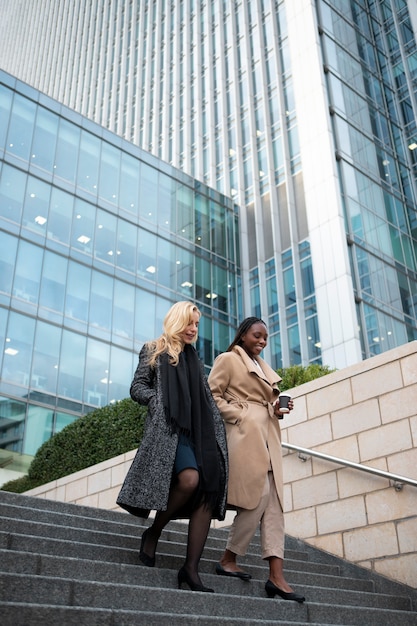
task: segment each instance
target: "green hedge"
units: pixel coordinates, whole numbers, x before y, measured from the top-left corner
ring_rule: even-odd
[[[26,476],[5,483],[0,489],[20,493],[33,488],[68,475],[138,447],[142,437],[146,408],[140,406],[129,398],[96,410],[77,419],[47,441],[38,449]]]
[[[328,374],[334,372],[335,370],[323,365],[317,364],[311,364],[305,367],[300,365],[294,365],[288,368],[277,369],[278,375],[282,378],[282,382],[279,385],[280,390],[283,391],[290,389]]]
[[[20,493],[63,477],[129,451],[138,447],[142,437],[146,408],[140,406],[129,398],[96,410],[76,420],[43,444],[38,450],[31,464],[27,475],[3,484],[2,490]],[[283,379],[280,385],[281,392],[332,372],[327,366],[313,364],[306,367],[298,365],[276,371]]]

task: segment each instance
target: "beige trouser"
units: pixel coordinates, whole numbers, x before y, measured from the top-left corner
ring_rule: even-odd
[[[251,510],[238,508],[237,512],[230,530],[227,545],[227,549],[240,556],[244,556],[260,522],[262,558],[265,559],[272,556],[284,559],[284,542],[285,538],[283,510],[279,501],[272,471],[269,471],[266,477],[264,489],[259,503],[256,508]]]

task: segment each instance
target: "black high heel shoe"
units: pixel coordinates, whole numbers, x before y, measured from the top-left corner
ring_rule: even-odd
[[[272,583],[272,581],[268,580],[265,585],[265,589],[267,593],[268,597],[272,598],[276,595],[278,595],[285,600],[292,600],[301,603],[305,602],[305,597],[301,595],[294,592],[285,592]]]
[[[182,583],[186,583],[190,587],[191,591],[210,592],[214,592],[214,590],[205,586],[201,584],[196,583],[192,581],[186,570],[182,567],[178,572],[178,589],[181,589]]]
[[[151,557],[147,554],[143,550],[147,532],[149,531],[149,528],[144,531],[144,532],[142,536],[140,549],[139,556],[140,559],[143,564],[148,567],[154,567],[155,565],[155,556]]]

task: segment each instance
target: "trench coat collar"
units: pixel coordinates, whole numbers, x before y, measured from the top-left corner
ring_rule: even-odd
[[[232,351],[239,355],[247,368],[249,372],[257,374],[261,378],[265,380],[275,389],[279,390],[278,385],[282,379],[278,375],[261,357],[256,357],[256,361],[260,364],[261,370],[259,368],[254,362],[254,361],[247,353],[244,349],[239,346],[234,346]]]

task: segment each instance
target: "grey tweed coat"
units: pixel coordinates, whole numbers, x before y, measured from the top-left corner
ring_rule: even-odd
[[[140,352],[138,365],[130,389],[131,398],[140,404],[148,406],[143,438],[117,497],[117,504],[134,515],[147,518],[151,510],[166,510],[179,435],[172,433],[165,417],[161,384],[161,374],[158,359],[154,368],[148,365],[148,349],[146,343]],[[217,506],[212,517],[222,521],[225,516],[228,473],[228,462],[227,447],[224,423],[208,385],[202,364],[200,361],[200,373],[212,409],[220,470],[221,484]]]

